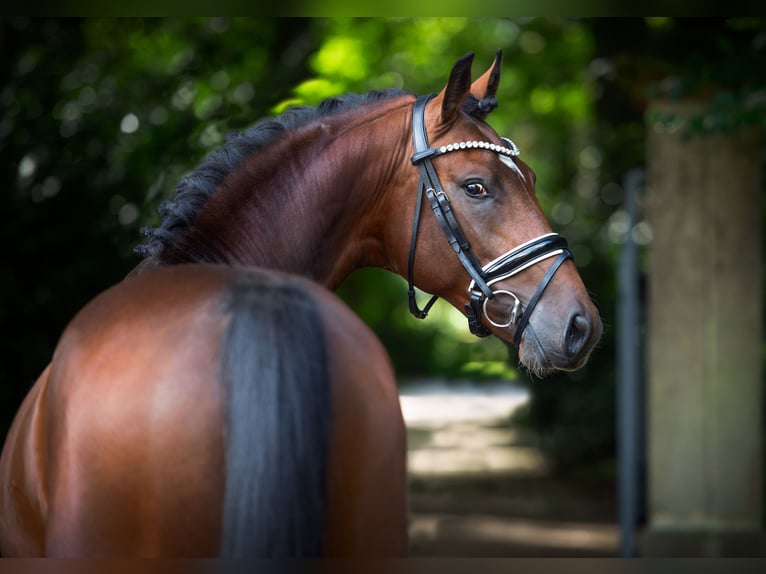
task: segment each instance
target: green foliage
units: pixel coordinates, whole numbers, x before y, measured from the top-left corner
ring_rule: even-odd
[[[314,46],[306,20],[219,19],[43,19],[13,18],[0,21],[0,155],[0,213],[5,215],[0,235],[7,248],[5,264],[0,267],[1,319],[6,335],[0,365],[0,407],[5,428],[24,394],[47,364],[61,330],[80,307],[99,292],[122,278],[139,259],[130,252],[140,239],[139,227],[155,223],[158,202],[172,193],[176,181],[233,127],[245,127],[262,115],[305,74],[304,61]]]
[[[705,42],[695,45],[689,56],[652,87],[651,94],[654,98],[667,98],[673,100],[702,100],[705,108],[688,121],[689,133],[729,133],[755,127],[766,128],[766,20],[762,18],[731,18],[707,27]],[[670,19],[656,31],[658,43],[665,41],[665,36],[673,34],[678,24]],[[672,117],[650,117],[649,121],[671,124],[677,119]]]

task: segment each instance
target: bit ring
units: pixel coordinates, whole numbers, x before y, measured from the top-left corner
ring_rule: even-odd
[[[515,300],[508,322],[504,324],[498,323],[492,319],[487,311],[487,304],[490,299],[486,297],[483,304],[483,309],[484,315],[488,322],[492,325],[499,328],[505,328],[514,324],[517,320],[521,304],[519,298],[512,292],[505,290],[492,291],[494,295],[503,294],[511,296]]]

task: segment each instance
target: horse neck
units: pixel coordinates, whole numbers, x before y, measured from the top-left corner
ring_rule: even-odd
[[[227,179],[201,210],[193,226],[173,248],[163,255],[158,263],[206,262],[267,267],[307,276],[334,289],[352,270],[368,266],[387,267],[384,231],[381,227],[387,190],[398,187],[408,164],[406,154],[409,133],[409,99],[395,98],[378,104],[372,113],[368,107],[322,119],[299,130],[256,154]]]

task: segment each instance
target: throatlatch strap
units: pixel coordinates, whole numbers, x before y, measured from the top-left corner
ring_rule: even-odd
[[[408,260],[408,299],[410,312],[418,319],[424,319],[438,298],[436,295],[432,296],[422,311],[417,304],[416,295],[414,284],[414,265],[415,251],[422,207],[423,190],[419,188],[412,230]]]
[[[438,296],[433,296],[423,311],[419,309],[415,300],[414,281],[414,261],[417,236],[422,209],[422,197],[425,193],[436,219],[461,263],[475,284],[480,288],[486,297],[492,298],[494,295],[484,279],[480,264],[470,249],[470,245],[462,231],[436,174],[429,154],[423,152],[429,151],[424,119],[425,106],[435,95],[420,96],[416,101],[413,110],[413,143],[415,151],[411,161],[419,168],[420,182],[411,238],[408,262],[408,293],[410,310],[417,318],[424,318]]]
[[[422,209],[422,200],[424,193],[422,182],[418,185],[418,193],[412,229],[408,259],[408,299],[410,312],[418,319],[424,319],[439,296],[433,295],[422,310],[418,307],[414,283],[414,264],[416,245]],[[423,121],[419,122],[421,129],[418,129],[417,117],[423,115],[425,106],[434,95],[417,98],[413,111],[413,141],[415,150],[428,147],[424,124]]]

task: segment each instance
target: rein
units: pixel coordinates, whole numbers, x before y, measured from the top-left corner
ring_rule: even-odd
[[[558,268],[572,255],[564,238],[556,233],[542,235],[508,251],[483,267],[471,250],[470,245],[460,227],[432,163],[432,158],[444,154],[467,149],[486,149],[495,153],[505,162],[520,154],[518,148],[509,139],[503,138],[508,147],[481,141],[458,142],[437,148],[429,148],[425,124],[425,106],[435,95],[417,97],[413,111],[413,139],[415,152],[411,159],[412,164],[418,167],[420,174],[420,181],[413,222],[408,261],[408,287],[409,309],[416,318],[424,319],[437,299],[437,295],[432,296],[423,309],[418,308],[413,280],[415,251],[424,195],[427,200],[441,228],[459,260],[471,278],[468,289],[470,296],[465,308],[471,333],[480,337],[487,337],[491,332],[482,322],[482,314],[492,326],[506,328],[518,321],[513,342],[518,347],[532,312]],[[515,294],[506,290],[492,290],[492,284],[516,274],[544,260],[559,255],[548,270],[519,317],[521,302]],[[498,294],[509,295],[515,302],[507,324],[497,323],[490,318],[486,309],[487,302]]]

